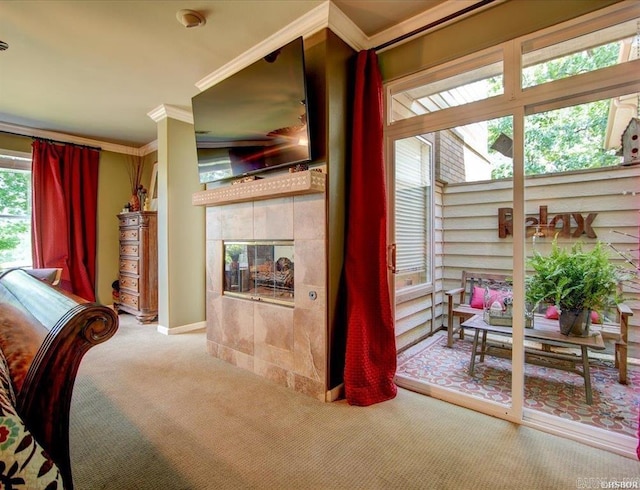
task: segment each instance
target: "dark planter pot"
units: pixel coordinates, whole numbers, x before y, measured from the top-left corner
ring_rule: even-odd
[[[559,316],[560,330],[562,334],[570,336],[584,337],[588,337],[590,334],[589,330],[591,317],[590,310],[586,309],[562,309]]]

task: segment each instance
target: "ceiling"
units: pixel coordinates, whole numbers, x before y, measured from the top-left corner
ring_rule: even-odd
[[[232,1],[174,0],[154,1],[0,0],[0,40],[10,45],[6,51],[0,51],[0,131],[81,142],[107,143],[117,151],[139,149],[155,141],[157,124],[151,117],[163,106],[190,115],[191,98],[206,87],[279,47],[289,40],[325,27],[349,30],[348,41],[354,49],[370,48],[478,2],[473,0],[292,0],[278,1],[248,0]],[[186,8],[200,12],[207,18],[204,26],[188,29],[178,22],[176,13]]]

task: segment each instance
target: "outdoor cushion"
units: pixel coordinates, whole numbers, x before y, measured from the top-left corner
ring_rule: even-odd
[[[496,301],[503,302],[503,300],[511,295],[511,291],[502,287],[497,289],[491,287],[483,288],[485,287],[474,286],[472,297],[470,303],[470,307],[477,309],[484,309],[485,305],[485,294],[488,288],[489,294],[488,303],[487,307],[489,307]]]
[[[475,286],[474,287],[470,303],[470,307],[478,309],[484,309],[484,299],[485,289],[481,287]]]

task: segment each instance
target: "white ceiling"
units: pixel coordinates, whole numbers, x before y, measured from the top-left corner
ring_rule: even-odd
[[[0,52],[0,131],[62,139],[59,135],[70,135],[72,141],[108,143],[114,151],[143,147],[156,140],[156,123],[150,116],[167,107],[188,115],[191,110],[191,98],[203,88],[272,51],[289,40],[329,26],[355,49],[371,48],[478,2],[474,0],[283,0],[199,0],[127,1],[105,0],[0,0],[0,40],[9,44],[8,50]],[[177,21],[176,12],[186,8],[205,14],[206,25],[188,30]]]

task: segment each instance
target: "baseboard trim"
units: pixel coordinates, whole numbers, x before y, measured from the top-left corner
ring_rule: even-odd
[[[165,335],[171,335],[178,334],[200,330],[204,330],[206,327],[206,321],[203,321],[194,323],[170,328],[158,324],[157,329],[158,332]]]
[[[339,399],[344,398],[344,383],[341,383],[332,389],[328,390],[325,395],[325,401],[329,402],[333,402]]]

